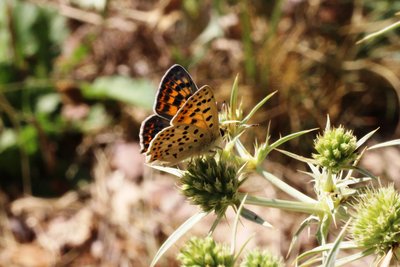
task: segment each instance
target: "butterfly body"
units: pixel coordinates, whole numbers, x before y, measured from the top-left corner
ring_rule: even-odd
[[[164,164],[174,165],[189,157],[201,154],[210,151],[220,136],[218,114],[216,103],[210,86],[204,86],[198,89],[188,73],[180,65],[174,65],[167,72],[161,81],[154,108],[155,114],[148,117],[142,124],[140,134],[142,152],[146,153],[148,163],[157,162]]]

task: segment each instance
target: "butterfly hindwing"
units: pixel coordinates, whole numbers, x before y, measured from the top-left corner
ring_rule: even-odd
[[[155,114],[150,116],[145,120],[142,122],[140,130],[140,137],[141,153],[147,152],[149,145],[150,147],[150,143],[157,134],[158,133],[165,128],[169,126],[170,126],[170,122],[167,120]]]
[[[182,66],[176,64],[171,67],[166,73],[162,79],[159,87],[154,108],[154,112],[165,118],[170,120],[175,116],[179,109],[183,106],[187,99],[197,91],[197,87],[189,74]]]
[[[180,125],[176,126],[170,126],[159,132],[152,142],[148,153],[150,162],[157,161],[162,162],[166,162],[170,164],[175,164],[189,157],[209,150],[210,146],[213,142],[213,138],[210,132],[192,125]]]

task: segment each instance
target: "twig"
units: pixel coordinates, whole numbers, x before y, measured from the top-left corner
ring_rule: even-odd
[[[31,195],[31,182],[30,171],[29,158],[24,149],[20,141],[18,144],[21,160],[21,168],[23,184],[23,190],[26,195]],[[3,110],[5,114],[9,117],[10,121],[13,125],[14,128],[19,135],[21,131],[20,123],[16,117],[16,113],[17,113],[2,93],[0,93],[0,110]]]
[[[58,6],[59,13],[66,17],[96,25],[103,25],[110,28],[125,31],[129,31],[131,32],[137,30],[137,25],[134,23],[124,19],[118,17],[105,19],[100,15],[95,13],[86,11],[66,5],[62,4]]]
[[[356,44],[359,44],[367,40],[371,39],[387,32],[388,31],[395,29],[395,28],[400,26],[400,21],[397,22],[392,24],[376,32],[372,33],[368,35],[362,39],[356,42]]]

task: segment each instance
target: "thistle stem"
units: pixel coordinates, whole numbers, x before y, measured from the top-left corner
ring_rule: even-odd
[[[291,201],[276,199],[270,199],[261,197],[253,196],[248,195],[245,202],[246,204],[263,206],[282,209],[285,210],[305,213],[312,214],[322,214],[327,212],[319,203],[308,203],[295,201]],[[244,194],[240,194],[239,197],[242,198],[246,195]]]

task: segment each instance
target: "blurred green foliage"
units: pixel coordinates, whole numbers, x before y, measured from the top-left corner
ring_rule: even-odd
[[[134,80],[128,77],[120,76],[110,76],[106,77],[100,77],[94,80],[93,83],[88,83],[82,84],[82,94],[88,99],[111,99],[133,105],[150,110],[152,108],[155,96],[155,87],[152,83],[145,79],[138,79]]]
[[[69,58],[63,60],[60,64],[55,61],[60,55],[62,46],[69,35],[66,19],[55,10],[44,6],[38,6],[28,2],[16,0],[0,1],[0,51],[7,51],[0,54],[0,183],[7,192],[18,194],[22,190],[26,193],[32,192],[37,195],[52,195],[62,193],[80,182],[89,178],[90,166],[86,160],[79,159],[76,150],[85,135],[91,136],[110,125],[113,119],[108,113],[106,102],[111,100],[135,105],[147,109],[151,109],[155,93],[155,86],[146,80],[135,80],[122,76],[100,77],[92,82],[77,82],[77,86],[81,89],[83,106],[88,108],[82,119],[69,119],[62,113],[66,103],[63,99],[64,92],[58,88],[56,81],[61,77],[66,76],[88,56],[89,48],[85,42],[76,47]]]

